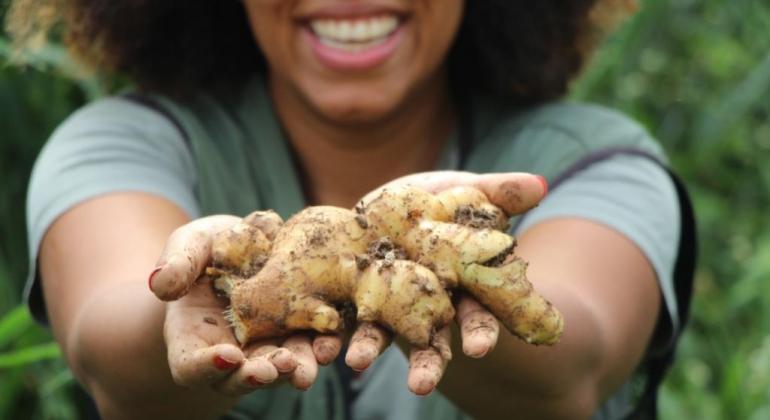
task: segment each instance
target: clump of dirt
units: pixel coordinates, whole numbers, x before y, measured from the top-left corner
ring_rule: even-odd
[[[458,207],[455,213],[454,218],[455,223],[461,224],[467,226],[478,229],[490,229],[501,230],[500,221],[497,215],[487,210],[475,208],[469,205],[463,205]]]

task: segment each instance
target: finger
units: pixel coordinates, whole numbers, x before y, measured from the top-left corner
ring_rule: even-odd
[[[235,396],[245,394],[275,382],[282,374],[272,361],[279,359],[283,359],[287,357],[293,359],[290,351],[284,348],[278,348],[269,345],[263,347],[251,357],[244,362],[242,366],[231,375],[216,385],[215,389],[224,394]],[[293,362],[293,366],[296,367],[296,362]]]
[[[275,381],[279,376],[275,366],[264,357],[260,357],[252,360],[248,360],[238,369],[231,375],[213,387],[222,394],[235,396],[245,394],[262,387]]]
[[[472,186],[482,191],[493,204],[501,208],[509,215],[522,213],[536,206],[547,194],[548,186],[546,179],[542,176],[525,173],[500,173],[476,174],[468,172],[450,171],[443,171],[412,175],[404,178],[406,182],[433,193],[440,192],[458,186]]]
[[[345,359],[346,364],[351,367],[354,371],[361,372],[367,369],[382,352],[392,341],[392,334],[386,330],[371,322],[362,322],[355,331],[351,339]]]
[[[224,215],[201,218],[178,228],[171,234],[162,253],[154,269],[149,278],[149,286],[158,298],[168,301],[178,299],[186,294],[190,287],[203,272],[210,261],[211,255],[211,239],[214,233],[230,227],[241,220],[237,217]]]
[[[546,195],[548,191],[548,182],[543,176],[523,173],[494,173],[488,174],[476,175],[471,184],[482,191],[493,204],[499,207],[509,215],[520,214],[536,206]]]
[[[429,172],[425,172],[408,175],[397,179],[385,186],[394,185],[412,185],[432,193],[436,193],[458,186],[463,186],[472,185],[473,180],[479,175],[474,173],[465,171],[433,171]]]
[[[487,353],[493,349],[496,344],[499,334],[499,324],[496,318],[487,310],[474,299],[468,296],[461,296],[456,306],[456,319],[461,331],[461,335],[463,351],[467,356],[474,358],[479,358],[484,357]]]
[[[188,343],[173,343],[169,348],[169,365],[173,379],[179,385],[191,387],[199,387],[215,383],[229,375],[243,364],[244,356],[242,352],[237,346],[230,344],[225,344],[196,348]]]
[[[285,341],[283,347],[291,351],[296,359],[297,363],[296,369],[289,374],[289,382],[296,388],[300,390],[306,390],[310,388],[316,379],[318,372],[318,365],[313,350],[310,338],[305,335],[295,335]]]
[[[426,349],[413,349],[410,354],[409,361],[409,371],[407,380],[407,384],[410,391],[420,396],[425,396],[434,391],[438,384],[451,357],[450,344],[450,330],[448,326],[438,331],[434,336],[430,347]]]
[[[264,357],[275,366],[279,374],[284,375],[293,372],[296,368],[298,363],[291,351],[283,347],[279,347],[279,339],[267,339],[265,340],[260,340],[251,344],[246,348],[245,352],[249,359],[260,357]]]
[[[289,349],[283,348],[278,348],[268,353],[265,357],[273,364],[280,375],[287,375],[293,373],[299,365],[299,362],[293,353]]]
[[[459,171],[435,171],[414,174],[399,178],[385,185],[384,187],[396,185],[412,185],[432,193],[437,193],[458,186],[472,186],[481,190],[491,202],[502,209],[509,215],[522,213],[534,207],[544,198],[548,191],[548,185],[546,179],[542,176],[525,173],[499,173],[481,174]],[[362,200],[364,205],[379,195],[379,189],[370,193]]]
[[[333,361],[338,356],[342,346],[342,338],[337,334],[318,334],[313,340],[313,350],[317,363],[321,365],[327,365]]]

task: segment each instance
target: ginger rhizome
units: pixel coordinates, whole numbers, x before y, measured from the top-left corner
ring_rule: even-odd
[[[313,330],[324,333],[338,331],[344,326],[340,309],[353,303],[358,322],[375,322],[402,336],[414,346],[428,347],[436,331],[450,322],[455,314],[450,298],[451,290],[465,290],[496,316],[511,333],[532,344],[553,344],[561,337],[564,319],[553,306],[536,292],[526,277],[526,262],[513,255],[516,239],[502,232],[509,225],[505,214],[489,202],[481,191],[468,187],[458,187],[434,195],[412,186],[386,188],[374,199],[351,210],[328,206],[308,207],[284,223],[273,211],[255,212],[231,229],[214,237],[212,247],[212,266],[206,271],[215,278],[215,288],[231,300],[227,316],[239,342],[246,343],[257,339],[284,335],[295,330]]]

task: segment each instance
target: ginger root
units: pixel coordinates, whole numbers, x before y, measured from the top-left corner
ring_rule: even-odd
[[[231,300],[227,315],[239,343],[244,344],[257,339],[284,335],[295,330],[313,330],[324,333],[342,330],[344,322],[340,312],[344,305],[355,304],[357,320],[375,322],[402,336],[412,344],[423,348],[429,346],[436,331],[450,322],[455,313],[449,296],[454,288],[465,290],[494,314],[510,332],[531,344],[555,344],[563,331],[563,317],[551,304],[535,292],[525,273],[527,263],[512,254],[516,239],[502,232],[509,224],[505,214],[489,202],[483,193],[471,187],[459,187],[434,195],[414,187],[405,186],[385,189],[373,200],[352,210],[326,206],[308,207],[284,223],[273,211],[259,211],[248,216],[238,225],[214,237],[212,247],[212,265],[206,272],[215,278],[215,288]]]

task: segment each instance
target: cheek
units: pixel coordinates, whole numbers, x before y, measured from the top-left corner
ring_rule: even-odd
[[[244,6],[250,23],[252,34],[269,63],[284,62],[289,58],[285,55],[289,52],[287,45],[291,40],[293,25],[290,13],[292,0],[244,0]]]
[[[401,69],[404,76],[399,82],[414,85],[422,84],[437,76],[440,69],[446,61],[449,52],[455,40],[463,17],[464,7],[464,0],[424,0],[416,2],[414,21],[414,31],[413,50],[411,55],[406,61]]]
[[[462,19],[464,11],[464,0],[424,0],[418,18],[419,23],[420,41],[427,45],[420,45],[419,48],[423,49],[423,53],[431,57],[444,57],[447,53],[457,35]]]

